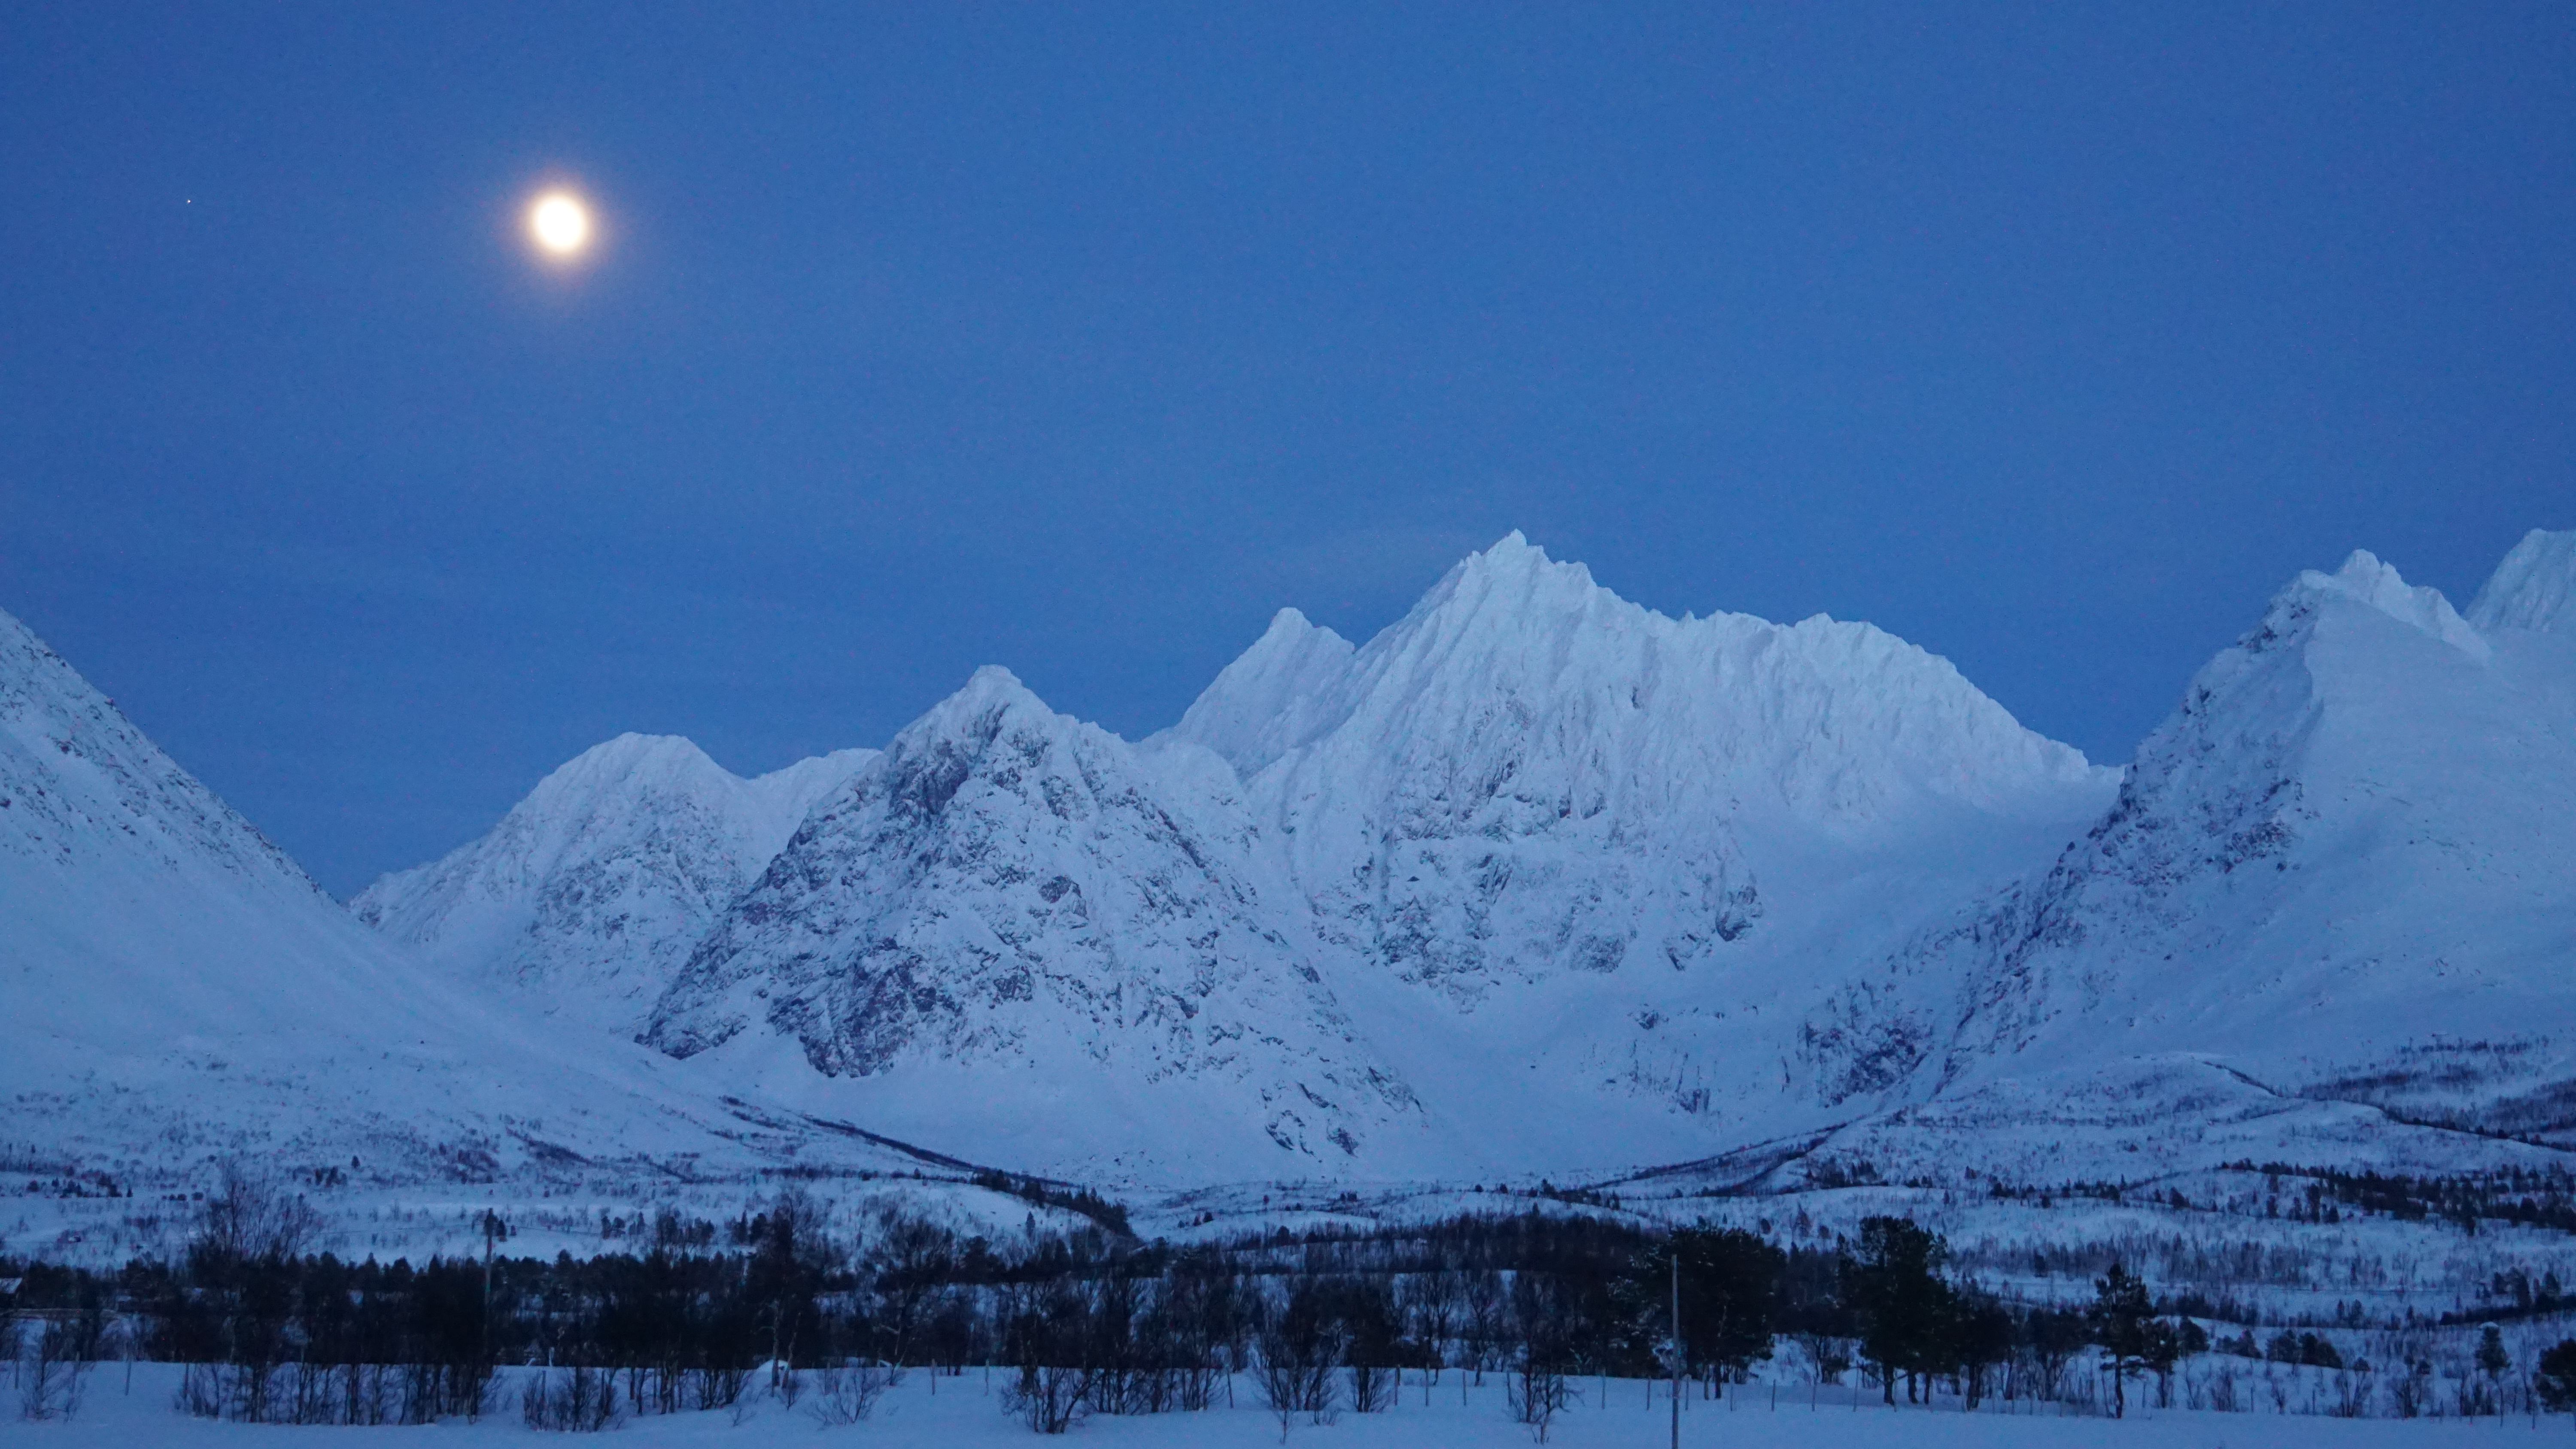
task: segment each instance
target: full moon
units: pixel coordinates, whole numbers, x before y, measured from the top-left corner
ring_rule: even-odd
[[[538,246],[548,253],[560,257],[568,257],[583,249],[590,237],[592,227],[588,211],[578,199],[566,193],[552,192],[538,198],[528,213],[529,229]]]

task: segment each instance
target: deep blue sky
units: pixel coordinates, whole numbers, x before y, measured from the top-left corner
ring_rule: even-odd
[[[338,892],[470,838],[556,762],[621,729],[687,733],[738,771],[887,736],[986,661],[1008,664],[1057,707],[1135,735],[1163,725],[1285,603],[1364,638],[1468,551],[1515,527],[1652,607],[1866,618],[1945,655],[2031,725],[2117,761],[2289,574],[2364,545],[2464,601],[2524,528],[2576,525],[2576,11],[2564,6],[1780,6],[1720,19],[1708,7],[789,8],[78,5],[0,26],[0,598]],[[576,280],[530,264],[516,210],[549,177],[579,180],[614,233]]]

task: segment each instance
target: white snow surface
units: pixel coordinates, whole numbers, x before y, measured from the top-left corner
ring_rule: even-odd
[[[817,801],[839,789],[878,754],[866,748],[839,751],[748,780],[731,775],[685,738],[626,734],[583,753],[548,776],[487,835],[430,864],[386,876],[349,902],[356,917],[469,983],[495,982],[519,991],[542,1012],[630,1039],[644,1027],[650,1008],[697,941],[766,867]]]
[[[2247,1411],[2230,1413],[2134,1404],[2127,1419],[2068,1413],[2058,1404],[1990,1398],[1973,1414],[1947,1394],[1930,1406],[1889,1409],[1853,1382],[1813,1388],[1796,1373],[1796,1346],[1783,1341],[1777,1356],[1720,1401],[1686,1394],[1679,1441],[1690,1449],[1803,1449],[1826,1444],[1874,1449],[2080,1449],[2114,1443],[2138,1449],[2221,1449],[2230,1444],[2299,1449],[2402,1449],[2558,1442],[2567,1436],[2559,1417],[2349,1419],[2326,1416],[2335,1386],[2323,1376],[2286,1371],[2293,1413],[2260,1401],[2264,1366],[2202,1358],[2185,1371],[2194,1378],[2228,1371]],[[1367,1415],[1339,1412],[1323,1425],[1297,1415],[1285,1430],[1248,1374],[1228,1387],[1231,1404],[1193,1413],[1088,1416],[1077,1423],[1075,1442],[1148,1449],[1272,1449],[1285,1443],[1368,1449],[1522,1449],[1539,1441],[1531,1427],[1513,1420],[1504,1376],[1445,1372],[1426,1394],[1421,1371],[1406,1370],[1392,1409]],[[143,1444],[180,1449],[247,1444],[432,1445],[477,1449],[496,1444],[560,1442],[561,1435],[524,1428],[517,1398],[532,1370],[505,1369],[492,1414],[414,1427],[278,1427],[192,1419],[174,1410],[181,1369],[159,1362],[132,1367],[108,1363],[87,1376],[77,1413],[67,1422],[24,1423],[0,1390],[0,1443],[111,1449]],[[812,1415],[814,1388],[792,1409],[763,1386],[736,1411],[718,1410],[621,1418],[616,1442],[645,1446],[761,1446],[856,1442],[896,1449],[965,1449],[1033,1443],[1032,1431],[1004,1410],[1002,1373],[977,1369],[937,1378],[913,1369],[855,1427],[824,1431]],[[1583,1377],[1544,1442],[1567,1449],[1626,1449],[1669,1442],[1671,1402],[1658,1382]]]

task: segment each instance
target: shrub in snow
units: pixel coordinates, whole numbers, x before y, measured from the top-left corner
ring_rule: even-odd
[[[1561,1368],[1542,1360],[1525,1358],[1507,1380],[1507,1401],[1512,1416],[1516,1421],[1529,1426],[1538,1442],[1546,1444],[1554,1418],[1568,1407],[1578,1392]]]
[[[35,1421],[70,1419],[77,1414],[88,1374],[93,1366],[78,1352],[72,1324],[39,1322],[23,1334],[15,1366],[22,1418]]]
[[[837,1427],[854,1424],[868,1417],[883,1394],[903,1380],[902,1369],[873,1363],[826,1367],[815,1372],[812,1401],[805,1410],[820,1426]]]

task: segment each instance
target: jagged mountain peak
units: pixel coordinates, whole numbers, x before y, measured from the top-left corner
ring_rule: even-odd
[[[2533,529],[2508,553],[2472,604],[2467,618],[2481,630],[2514,629],[2556,633],[2576,627],[2576,530],[2552,531]]]
[[[889,752],[901,750],[911,741],[987,731],[998,714],[1026,715],[1060,722],[1067,728],[1080,723],[1057,713],[1019,679],[1010,669],[997,665],[985,665],[977,668],[963,686],[938,702],[899,733]]]
[[[516,809],[538,815],[570,809],[629,807],[640,794],[665,791],[740,796],[787,818],[773,823],[791,828],[820,794],[839,786],[879,753],[871,748],[849,748],[806,758],[749,779],[732,774],[687,737],[627,732],[584,751],[545,776]]]
[[[1253,815],[1332,946],[1476,1011],[1510,983],[1739,961],[1847,909],[1822,902],[1862,852],[1937,826],[1960,842],[1951,856],[1972,874],[2010,837],[2090,816],[2108,796],[2115,775],[2022,727],[1943,660],[1871,626],[1817,616],[1788,626],[1737,613],[1675,619],[1632,603],[1515,533],[1452,567],[1408,612],[1357,649],[1286,614],[1214,683],[1170,734],[1222,754],[1241,775]]]
[[[2307,570],[2273,597],[2262,624],[2202,667],[2172,715],[2141,744],[2118,804],[2095,838],[2113,839],[2126,819],[2148,819],[2139,841],[2202,850],[2201,867],[2225,872],[2282,854],[2350,776],[2379,774],[2395,762],[2376,756],[2402,738],[2420,734],[2468,689],[2481,688],[2491,648],[2436,589],[2408,585],[2396,569],[2366,551],[2355,551],[2335,574]],[[2199,828],[2155,838],[2158,813],[2191,817]],[[2171,885],[2192,872],[2159,856],[2146,877]]]
[[[533,814],[566,807],[591,809],[606,801],[645,791],[719,788],[736,779],[686,737],[629,732],[589,748],[544,776],[517,808]]]
[[[2365,550],[2355,550],[2338,571],[2330,575],[2314,570],[2305,571],[2283,595],[2284,599],[2301,592],[2331,592],[2361,602],[2475,657],[2485,658],[2489,649],[2479,632],[2457,613],[2444,595],[2431,587],[2407,585],[2397,569]]]
[[[1328,700],[1355,655],[1355,646],[1327,627],[1315,625],[1295,608],[1282,608],[1256,642],[1228,666],[1194,702],[1177,725],[1155,737],[1158,742],[1171,739],[1192,741],[1215,752],[1244,777],[1256,773],[1315,728],[1312,712]]]
[[[1663,765],[1729,777],[1726,794],[1757,810],[1776,807],[1811,816],[1863,817],[1905,795],[1927,793],[1990,807],[2013,795],[2092,779],[2081,753],[2027,731],[1940,658],[1871,625],[1816,615],[1791,626],[1725,612],[1677,620],[1623,599],[1579,564],[1555,562],[1516,534],[1456,567],[1403,618],[1360,647],[1328,697],[1310,706],[1303,746],[1338,733],[1337,751],[1403,756],[1409,740],[1439,739],[1443,728],[1479,718],[1507,727],[1545,755],[1571,753],[1608,765],[1597,742],[1606,736],[1631,739]]]
[[[651,734],[629,731],[587,749],[550,773],[550,778],[665,772],[715,767],[715,762],[693,741],[684,736]]]
[[[1584,751],[1601,730],[1654,736],[1663,755],[1699,754],[1734,779],[1734,798],[1805,813],[1856,817],[1907,794],[1930,794],[1988,809],[2035,790],[2102,785],[2078,751],[2027,731],[1944,660],[1871,625],[1816,615],[1788,626],[1733,612],[1677,620],[1619,597],[1581,564],[1557,562],[1517,531],[1456,565],[1401,618],[1354,651],[1332,634],[1284,615],[1197,700],[1171,735],[1209,746],[1249,777],[1310,746],[1359,757],[1398,755],[1467,721],[1503,716],[1553,751]]]
[[[874,799],[902,816],[937,817],[973,782],[1012,796],[1068,767],[1079,773],[1082,760],[1116,774],[1127,762],[1125,743],[1098,727],[1056,712],[1006,668],[988,665],[977,669],[967,682],[898,733],[861,786],[862,799],[840,801],[844,812]],[[1076,797],[1053,797],[1060,807]],[[1094,781],[1086,775],[1082,795]]]
[[[1006,670],[987,668],[898,734],[881,759],[812,818],[692,957],[656,1006],[643,1040],[672,1055],[755,1076],[768,1090],[820,1096],[910,1132],[923,1119],[969,1125],[980,1142],[1012,1141],[1023,1160],[1054,1165],[1141,1151],[1158,1162],[1201,1147],[1248,1171],[1268,1162],[1293,1173],[1354,1156],[1378,1126],[1406,1114],[1412,1099],[1390,1075],[1370,1068],[1320,977],[1262,889],[1231,773],[1210,754],[1143,747],[1051,710]],[[957,1088],[997,1080],[1029,1080],[1062,1110],[1038,1120],[1013,1101]]]
[[[1346,659],[1357,647],[1330,628],[1313,622],[1298,608],[1284,607],[1276,612],[1262,635],[1246,653],[1246,658],[1273,659],[1313,654]]]
[[[1552,577],[1570,579],[1588,587],[1592,582],[1588,568],[1578,562],[1562,562],[1552,559],[1541,545],[1531,542],[1521,530],[1515,528],[1486,548],[1470,554],[1453,567],[1450,574],[1500,582],[1534,583]]]
[[[1452,628],[1540,628],[1599,610],[1646,612],[1596,583],[1588,567],[1578,562],[1559,562],[1515,529],[1497,543],[1456,563],[1388,633],[1421,630],[1431,620],[1449,621]]]

